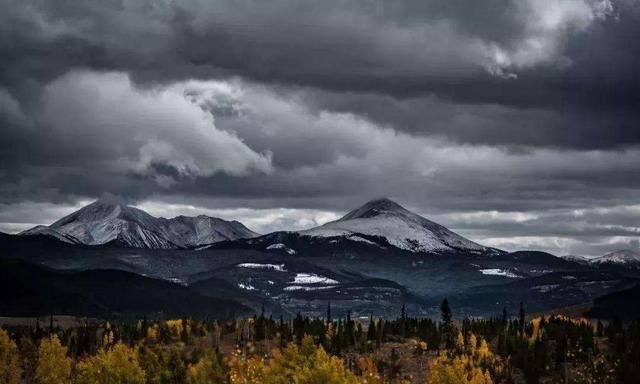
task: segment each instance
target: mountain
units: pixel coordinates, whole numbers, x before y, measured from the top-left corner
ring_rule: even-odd
[[[592,259],[590,263],[597,264],[614,264],[632,266],[640,266],[640,252],[636,251],[628,250],[621,250],[612,252],[602,256]]]
[[[258,235],[236,221],[227,221],[217,218],[202,216],[192,217],[180,216],[170,219],[156,218],[140,209],[126,205],[112,198],[107,198],[96,201],[57,221],[50,226],[38,226],[21,233],[23,235],[47,235],[68,243],[90,245],[99,245],[112,243],[135,248],[165,249],[194,247],[219,241],[253,237]]]
[[[78,272],[67,272],[51,270],[43,267],[6,260],[0,260],[0,316],[39,316],[53,314],[66,315],[108,317],[130,317],[146,315],[182,316],[195,315],[203,317],[230,318],[238,315],[247,314],[250,310],[236,301],[204,296],[184,286],[166,281],[144,277],[133,273],[115,270],[94,270]]]
[[[183,216],[179,216],[172,219],[165,219],[164,228],[174,239],[178,239],[183,246],[194,247],[210,244],[222,241],[256,237],[258,234],[250,230],[241,223],[237,221],[228,221],[218,218],[201,215],[195,217]]]
[[[586,265],[590,263],[592,259],[583,256],[577,255],[565,255],[559,257],[565,260],[581,264]]]
[[[397,248],[413,252],[440,252],[456,250],[481,253],[491,251],[491,249],[478,244],[459,235],[436,223],[414,213],[404,208],[390,199],[384,198],[370,201],[337,220],[309,230],[298,232],[302,235],[314,237],[345,237],[355,239],[361,234],[383,238],[391,245]]]

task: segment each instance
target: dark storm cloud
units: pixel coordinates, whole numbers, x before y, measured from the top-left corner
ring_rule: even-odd
[[[285,85],[304,85],[329,91],[329,101],[318,95],[318,107],[354,111],[400,130],[425,135],[444,135],[462,142],[490,144],[601,148],[622,146],[640,142],[637,126],[640,100],[640,75],[635,68],[640,52],[633,39],[640,34],[640,14],[634,1],[583,0],[564,2],[498,0],[471,4],[467,1],[355,1],[296,2],[283,0],[274,2],[234,1],[203,2],[195,1],[92,1],[79,3],[72,1],[4,1],[0,42],[1,57],[0,81],[27,111],[41,93],[41,86],[73,68],[126,71],[142,85],[191,78],[223,77],[234,74],[259,81]],[[435,98],[442,101],[434,113],[446,116],[439,120],[430,118],[429,102]],[[453,118],[462,114],[480,118],[478,126]]]
[[[408,94],[433,90],[470,98],[497,97],[503,87],[514,88],[507,93],[517,94],[521,83],[535,84],[550,73],[545,71],[527,81],[504,83],[486,74],[487,70],[525,71],[541,64],[557,67],[562,60],[565,35],[580,32],[614,11],[605,7],[607,1],[542,2],[503,0],[472,4],[466,1],[358,1],[292,2],[220,1],[216,2],[124,1],[55,2],[31,1],[17,2],[5,0],[3,23],[4,80],[28,77],[44,80],[57,76],[70,66],[86,66],[98,69],[120,69],[132,71],[141,78],[164,80],[171,76],[188,77],[227,71],[263,80],[289,82],[341,89],[366,89]],[[632,29],[634,18],[626,16],[622,7],[619,21]],[[474,91],[485,86],[489,92]]]
[[[170,1],[24,1],[0,0],[0,164],[0,228],[22,228],[33,223],[40,208],[45,222],[82,202],[109,192],[146,205],[161,213],[164,201],[183,213],[198,209],[225,208],[265,230],[314,225],[374,197],[388,196],[492,245],[515,248],[518,241],[545,249],[594,253],[609,247],[628,244],[637,236],[640,148],[640,73],[636,70],[640,49],[634,40],[640,33],[640,8],[634,0],[497,0],[482,2],[441,0],[419,1]],[[595,220],[597,208],[631,211],[630,215],[608,214],[602,223]],[[482,221],[463,216],[489,211],[507,215]],[[573,210],[592,210],[592,219],[575,219]],[[534,215],[523,221],[508,212]]]

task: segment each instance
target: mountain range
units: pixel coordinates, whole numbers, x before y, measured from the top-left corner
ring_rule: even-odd
[[[630,267],[640,267],[640,251],[626,250],[619,250],[617,251],[611,252],[601,256],[589,258],[582,256],[571,255],[561,256],[566,260],[577,262],[582,264],[601,265],[605,265],[609,264],[614,265],[618,265]]]
[[[47,235],[68,243],[90,245],[101,245],[113,243],[136,248],[159,249],[184,248],[195,247],[220,241],[254,237],[258,234],[250,230],[238,221],[228,221],[218,218],[201,215],[196,217],[180,216],[170,219],[153,217],[144,211],[134,207],[128,206],[114,199],[106,198],[94,202],[69,215],[62,218],[49,226],[37,226],[21,233],[23,235]]]
[[[192,294],[225,302],[227,307],[260,309],[263,305],[270,311],[292,316],[299,312],[312,316],[322,315],[329,301],[336,314],[351,312],[355,315],[396,316],[402,304],[417,315],[437,314],[439,302],[446,296],[455,307],[459,316],[488,316],[501,312],[503,307],[515,311],[521,301],[532,311],[551,310],[562,306],[588,303],[603,295],[635,287],[640,281],[640,269],[635,268],[633,252],[614,253],[601,258],[601,262],[573,257],[557,257],[544,252],[530,251],[508,252],[478,244],[383,197],[370,201],[339,219],[314,228],[300,231],[281,231],[259,236],[238,222],[202,216],[194,217],[156,218],[139,209],[111,200],[99,200],[47,227],[39,226],[18,235],[0,235],[0,259],[16,259],[23,263],[65,272],[117,271],[176,284]],[[87,280],[69,280],[75,286],[64,289],[81,293]],[[89,290],[89,302],[104,300],[101,292]],[[145,283],[139,294],[153,286]]]

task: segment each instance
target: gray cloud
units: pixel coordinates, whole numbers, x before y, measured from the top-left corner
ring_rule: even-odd
[[[105,183],[118,187],[114,182],[119,178],[126,183],[137,180],[151,181],[161,188],[168,188],[179,179],[186,180],[223,173],[242,177],[254,172],[269,173],[272,169],[270,153],[256,153],[236,136],[215,126],[212,116],[188,101],[180,91],[169,88],[160,88],[146,91],[135,89],[126,75],[114,73],[100,74],[85,72],[72,72],[46,85],[40,98],[40,103],[29,116],[16,116],[16,123],[6,126],[3,137],[7,140],[0,155],[7,173],[7,182],[2,192],[13,194],[27,183],[41,184],[46,187],[50,178],[58,185],[68,181],[73,185],[78,178],[81,186],[95,182],[94,177],[106,180],[97,186],[104,187]],[[110,192],[119,193],[120,189],[104,188]]]

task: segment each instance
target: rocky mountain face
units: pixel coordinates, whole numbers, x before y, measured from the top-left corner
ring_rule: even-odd
[[[213,243],[219,241],[253,237],[258,235],[239,222],[235,221],[228,221],[213,217],[203,216],[192,217],[180,216],[170,219],[156,218],[141,210],[111,199],[102,199],[88,205],[48,226],[38,226],[26,231],[21,235],[47,235],[68,243],[91,245],[100,245],[112,243],[134,248],[165,249],[195,247]]]

